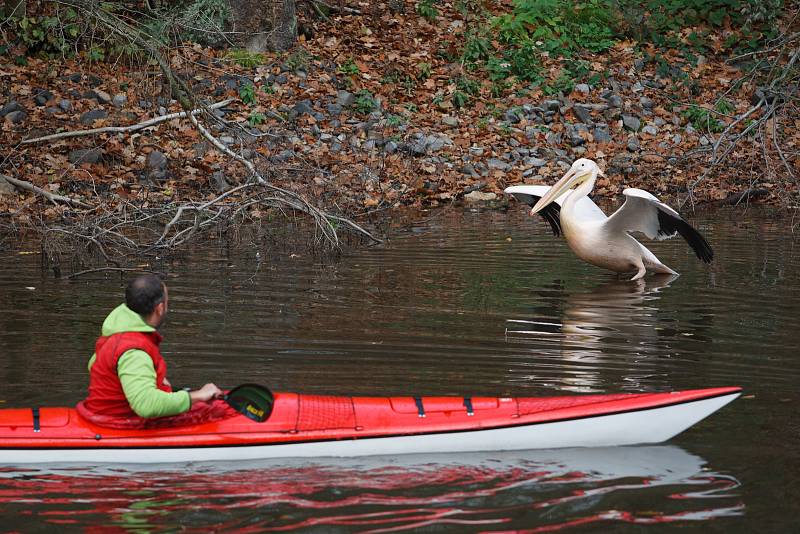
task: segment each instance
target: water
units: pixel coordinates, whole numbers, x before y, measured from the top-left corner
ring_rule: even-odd
[[[171,306],[164,347],[172,384],[198,386],[210,380],[226,387],[255,380],[276,389],[322,394],[423,395],[535,395],[680,389],[729,385],[743,385],[745,396],[664,446],[340,460],[234,464],[164,465],[145,470],[127,466],[0,468],[0,519],[7,530],[118,528],[137,531],[209,530],[342,532],[445,531],[659,530],[702,528],[728,532],[793,531],[800,527],[800,426],[795,415],[800,400],[797,331],[800,321],[800,259],[796,237],[786,223],[753,212],[725,211],[699,216],[694,220],[714,246],[717,260],[710,267],[699,263],[682,240],[654,243],[651,249],[682,276],[630,282],[582,263],[541,224],[513,208],[509,213],[444,210],[412,223],[397,223],[386,246],[356,250],[337,261],[320,261],[304,251],[285,251],[254,241],[231,251],[211,240],[169,265]],[[0,406],[67,405],[81,399],[87,382],[85,365],[104,315],[120,302],[123,284],[117,275],[99,273],[68,281],[41,271],[36,248],[24,248],[0,255]]]

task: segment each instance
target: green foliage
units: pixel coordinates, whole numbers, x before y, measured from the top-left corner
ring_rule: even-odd
[[[253,84],[248,83],[241,86],[239,90],[239,95],[242,102],[248,105],[253,105],[257,102],[256,95],[256,90]]]
[[[394,114],[387,117],[386,122],[387,125],[393,127],[401,126],[407,123],[407,118],[402,115],[394,115]]]
[[[342,74],[351,75],[357,75],[360,71],[353,58],[351,57],[338,66],[336,70]]]
[[[417,85],[415,78],[406,74],[400,70],[394,69],[387,73],[381,80],[383,84],[394,84],[399,86],[408,97],[413,95]]]
[[[174,8],[176,24],[181,39],[212,46],[223,44],[226,40],[224,34],[224,30],[231,17],[231,11],[229,3],[225,0],[191,0],[187,2],[178,3],[178,8]]]
[[[713,133],[721,133],[725,128],[725,123],[715,118],[714,112],[700,106],[691,105],[682,114],[692,125],[696,130],[705,131]]]
[[[353,106],[354,111],[361,114],[367,114],[373,111],[377,107],[373,96],[367,89],[362,89],[357,94]]]
[[[266,117],[262,112],[252,111],[248,118],[248,123],[252,126],[258,126],[266,121]]]
[[[467,33],[465,44],[462,53],[463,62],[470,63],[489,59],[493,49],[488,31],[488,27],[484,27],[476,31]]]
[[[17,40],[26,45],[28,55],[33,55],[39,53],[50,55],[60,54],[69,55],[76,40],[83,31],[76,11],[70,7],[64,9],[58,8],[52,16],[29,16],[13,19],[3,20],[6,30],[16,35]]]
[[[421,16],[432,21],[436,19],[439,14],[438,9],[433,5],[437,3],[437,0],[420,0],[416,6],[416,12]]]
[[[592,52],[600,52],[612,47],[617,33],[613,26],[616,15],[610,0],[588,0],[578,3],[568,0],[514,0],[514,11],[510,14],[498,17],[494,21],[500,38],[505,42],[514,45],[520,45],[530,41],[540,41],[544,51],[566,54],[579,50],[586,50]]]
[[[300,47],[296,47],[286,58],[285,63],[288,68],[293,71],[302,70],[307,70],[309,65],[314,58],[312,54],[307,49]]]
[[[418,74],[417,75],[417,79],[422,80],[427,80],[430,76],[432,71],[432,67],[430,63],[422,62],[417,65]]]
[[[264,64],[264,58],[262,54],[251,52],[245,49],[233,49],[226,54],[226,58],[244,68],[253,68]]]

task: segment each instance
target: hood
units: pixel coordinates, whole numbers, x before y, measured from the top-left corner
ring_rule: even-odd
[[[141,316],[126,306],[126,304],[121,304],[110,313],[105,320],[102,326],[101,335],[106,336],[124,332],[152,332],[156,329],[147,324]]]

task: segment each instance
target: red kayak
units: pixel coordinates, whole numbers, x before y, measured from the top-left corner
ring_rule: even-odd
[[[739,386],[689,391],[529,398],[525,397],[363,397],[307,395],[292,393],[271,393],[267,409],[246,403],[236,407],[244,413],[221,421],[190,426],[144,430],[120,430],[93,425],[78,415],[74,408],[25,408],[0,410],[0,464],[14,464],[58,462],[99,463],[147,463],[261,459],[287,457],[330,457],[478,451],[490,451],[623,445],[665,442],[738,397],[741,393]]]

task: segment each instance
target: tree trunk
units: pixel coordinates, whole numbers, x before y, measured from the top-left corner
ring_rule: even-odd
[[[268,50],[281,51],[287,50],[292,47],[296,39],[297,31],[295,0],[229,0],[232,14],[232,30],[235,36],[235,42],[252,52],[263,52]]]
[[[19,19],[26,16],[26,0],[5,0],[5,10],[6,16],[10,18]]]

